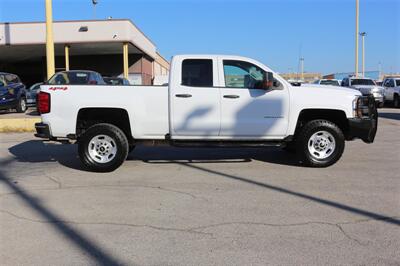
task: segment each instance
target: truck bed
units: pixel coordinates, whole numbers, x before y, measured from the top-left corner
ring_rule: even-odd
[[[139,139],[162,139],[169,132],[168,117],[168,86],[123,86],[101,85],[43,85],[40,90],[51,93],[51,113],[42,115],[42,121],[46,123],[51,114],[51,123],[50,133],[55,137],[66,137],[65,132],[75,133],[78,112],[83,105],[86,108],[120,108],[125,109],[128,113],[133,137]]]

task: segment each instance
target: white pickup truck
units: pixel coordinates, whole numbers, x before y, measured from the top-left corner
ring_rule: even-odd
[[[294,87],[263,64],[251,59],[237,56],[211,55],[183,55],[173,57],[169,82],[168,86],[126,86],[43,84],[38,96],[38,107],[42,122],[36,124],[36,136],[49,140],[65,142],[77,142],[80,159],[85,167],[93,171],[112,171],[120,166],[137,143],[154,144],[166,143],[174,146],[217,147],[254,147],[277,146],[295,150],[305,165],[316,167],[325,167],[333,164],[340,158],[344,150],[345,140],[360,138],[367,143],[373,142],[377,129],[377,112],[373,97],[362,96],[358,91],[341,87],[329,86],[319,88],[303,86]]]

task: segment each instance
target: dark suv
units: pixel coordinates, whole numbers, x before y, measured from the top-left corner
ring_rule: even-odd
[[[16,109],[16,111],[20,113],[24,113],[27,109],[26,98],[26,90],[25,85],[21,83],[20,79],[17,75],[8,73],[0,72],[0,109]]]

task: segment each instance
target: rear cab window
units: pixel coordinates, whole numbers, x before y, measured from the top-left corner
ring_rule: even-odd
[[[196,87],[213,87],[213,59],[185,59],[182,63],[182,79],[181,84],[185,86]]]

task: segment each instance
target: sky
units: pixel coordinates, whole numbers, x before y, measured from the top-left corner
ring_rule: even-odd
[[[115,19],[129,18],[156,44],[159,52],[168,59],[177,54],[195,53],[206,54],[232,54],[250,57],[260,61],[279,72],[298,72],[300,54],[304,59],[305,72],[333,73],[354,71],[355,43],[355,0],[143,0],[98,0],[95,11],[91,0],[53,0],[53,20],[70,20],[105,19],[110,16]],[[366,70],[378,70],[380,62],[383,72],[400,72],[400,0],[360,0],[360,31],[368,32],[365,38],[365,62]],[[0,22],[44,21],[45,16],[44,0],[0,0]],[[360,70],[361,68],[361,38],[360,40]]]

